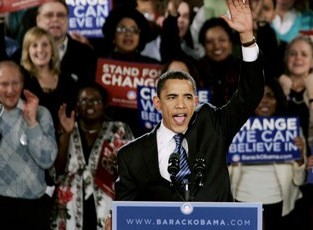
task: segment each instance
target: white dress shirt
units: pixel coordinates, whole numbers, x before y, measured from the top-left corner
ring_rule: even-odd
[[[163,121],[162,121],[160,126],[158,130],[157,131],[157,138],[158,158],[159,168],[161,176],[167,180],[170,181],[170,175],[167,170],[168,166],[168,162],[170,155],[174,152],[176,145],[176,141],[172,138],[177,134],[175,133],[164,126]],[[186,139],[183,139],[182,145],[186,151],[188,157],[188,147]]]

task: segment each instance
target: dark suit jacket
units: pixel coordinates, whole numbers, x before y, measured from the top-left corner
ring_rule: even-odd
[[[79,88],[94,81],[95,79],[96,66],[97,62],[97,58],[93,50],[88,46],[77,41],[73,39],[68,35],[68,44],[67,49],[63,58],[61,62],[61,70],[62,74],[66,76],[70,76],[73,80],[77,82]]]
[[[204,104],[198,107],[191,120],[186,134],[186,138],[188,143],[188,161],[191,169],[198,157],[204,157],[206,161],[204,177],[204,186],[199,189],[191,200],[194,201],[205,201],[220,202],[233,200],[230,187],[226,158],[229,146],[233,137],[253,112],[259,103],[263,95],[264,87],[264,82],[262,62],[260,56],[256,62],[241,62],[241,72],[238,89],[228,103],[221,108],[217,108],[209,104]],[[118,153],[118,173],[119,177],[115,185],[116,191],[116,200],[139,201],[181,201],[180,197],[167,180],[161,177],[158,165],[158,154],[156,136],[157,126],[152,132],[137,139],[121,148]],[[195,182],[195,174],[193,170],[189,180],[191,183]]]

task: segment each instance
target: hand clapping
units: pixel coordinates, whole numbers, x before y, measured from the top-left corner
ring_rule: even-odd
[[[39,100],[37,96],[36,96],[28,90],[24,89],[24,91],[23,92],[26,100],[25,101],[23,112],[23,117],[29,127],[34,127],[36,124],[37,123],[36,116],[38,108]]]

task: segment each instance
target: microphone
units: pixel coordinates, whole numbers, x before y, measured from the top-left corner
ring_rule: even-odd
[[[170,178],[172,182],[171,185],[173,185],[174,184],[176,180],[176,176],[179,171],[180,167],[179,166],[179,154],[174,152],[174,153],[171,154],[169,158],[168,164],[168,168],[167,168],[170,175]]]
[[[197,185],[200,187],[203,187],[204,183],[203,185],[203,175],[206,163],[205,164],[205,159],[202,157],[198,158],[197,158],[193,168],[196,176]]]

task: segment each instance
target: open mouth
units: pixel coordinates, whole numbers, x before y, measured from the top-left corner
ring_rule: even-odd
[[[95,112],[95,110],[90,108],[86,110],[86,113],[91,115],[92,114],[96,113]]]
[[[269,111],[269,109],[267,108],[262,108],[259,110],[263,113],[268,113]]]
[[[133,40],[131,39],[124,39],[123,42],[125,45],[132,45],[133,44]]]
[[[214,54],[218,56],[219,55],[223,54],[223,50],[216,50],[215,49]]]
[[[183,124],[185,122],[187,115],[188,114],[177,114],[173,116],[174,121],[178,124]]]

